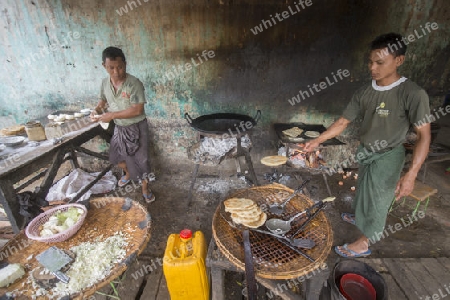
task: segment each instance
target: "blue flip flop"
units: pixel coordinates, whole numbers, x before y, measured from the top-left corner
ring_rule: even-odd
[[[350,224],[355,225],[356,225],[355,218],[355,214],[349,213],[342,213],[341,216],[342,220]]]
[[[127,176],[123,175],[125,176],[122,176],[118,183],[119,188],[120,187],[123,187],[124,186],[130,182],[130,179],[126,180],[125,177]]]
[[[153,191],[149,191],[149,194],[145,194],[144,192],[143,197],[146,202],[147,203],[151,203],[155,201],[156,200],[155,195],[151,192]]]
[[[347,258],[354,258],[365,257],[371,255],[371,250],[369,249],[366,251],[362,253],[358,253],[348,248],[348,244],[347,243],[342,246],[341,247],[347,252],[351,254],[347,254],[339,249],[339,246],[335,246],[334,249],[336,253],[342,257]]]

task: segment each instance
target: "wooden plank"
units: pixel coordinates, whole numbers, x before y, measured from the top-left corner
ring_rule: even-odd
[[[399,259],[385,258],[383,261],[387,268],[389,272],[397,283],[408,299],[420,299],[421,295],[426,295],[428,292],[426,288],[423,285],[420,277],[419,279],[408,269],[404,263],[401,263]]]
[[[225,300],[224,283],[224,271],[221,269],[217,267],[213,266],[212,268],[211,266],[211,291],[212,295],[211,296],[212,300]]]
[[[163,271],[161,267],[157,268],[150,273],[147,277],[147,281],[141,296],[141,299],[152,300],[158,299],[157,298],[158,293],[160,286],[160,285],[163,275]]]
[[[166,280],[164,276],[162,276],[159,288],[158,293],[156,300],[167,300],[171,299],[168,289]]]
[[[406,268],[410,271],[406,274],[410,274],[419,280],[425,288],[428,293],[420,294],[419,296],[424,298],[428,295],[433,295],[440,287],[439,283],[434,279],[428,271],[423,265],[421,259],[417,258],[406,258],[399,260],[406,265]]]
[[[136,299],[140,289],[141,285],[145,279],[145,273],[143,268],[142,263],[137,263],[139,262],[135,261],[131,263],[127,270],[123,275],[121,280],[117,279],[115,280],[121,282],[118,284],[116,284],[116,288],[121,299]]]
[[[446,285],[450,284],[450,271],[440,264],[436,258],[422,258],[421,261],[423,266],[429,273],[431,278],[435,278],[433,279],[439,284],[439,288],[443,289],[445,284]]]
[[[447,269],[450,274],[450,258],[444,257],[440,257],[438,258],[437,259],[437,260],[441,265]]]
[[[375,270],[382,276],[386,284],[388,292],[388,299],[407,299],[406,295],[402,289],[397,283],[391,274],[388,273],[388,267],[384,264],[384,260],[380,258],[362,258],[361,261],[372,267]]]
[[[13,181],[5,179],[0,179],[0,203],[5,211],[11,224],[12,230],[13,228],[14,233],[19,233],[21,228],[24,226],[24,217],[19,213],[20,207],[19,203],[16,197],[16,194],[13,188]]]
[[[387,273],[382,275],[386,283],[388,291],[388,299],[407,299],[405,294],[403,290],[398,285],[396,281],[390,274]]]

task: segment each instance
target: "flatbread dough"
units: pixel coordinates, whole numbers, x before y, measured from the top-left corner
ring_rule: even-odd
[[[20,134],[25,132],[25,126],[21,125],[16,125],[14,126],[8,127],[1,129],[0,133],[5,136],[12,136]]]
[[[267,166],[277,166],[285,164],[288,159],[284,156],[267,156],[261,159],[261,163]]]
[[[282,131],[286,136],[292,137],[296,137],[300,135],[303,131],[303,130],[298,127],[292,127],[292,128]]]
[[[320,136],[320,133],[316,131],[307,131],[303,134],[306,136],[312,138],[316,138]]]

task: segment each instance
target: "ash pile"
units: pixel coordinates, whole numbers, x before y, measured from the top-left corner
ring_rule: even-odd
[[[212,165],[216,165],[220,164],[223,159],[228,158],[232,158],[236,156],[237,152],[237,137],[223,138],[219,138],[203,137],[200,141],[195,144],[188,149],[188,158],[197,164]],[[248,135],[241,136],[241,147],[248,151],[251,149],[252,145],[251,141]]]

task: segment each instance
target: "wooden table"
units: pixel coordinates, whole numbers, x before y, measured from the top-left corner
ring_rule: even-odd
[[[69,122],[67,127],[71,130],[59,139],[46,140],[41,142],[36,147],[32,147],[29,141],[15,147],[7,147],[4,151],[0,152],[0,202],[4,209],[12,226],[13,231],[17,234],[24,225],[24,217],[19,213],[20,207],[17,197],[18,192],[38,179],[44,177],[42,183],[39,188],[35,191],[38,196],[45,198],[52,184],[58,170],[64,160],[72,160],[74,167],[79,167],[76,157],[76,151],[83,152],[89,155],[107,160],[107,157],[84,148],[81,145],[99,135],[105,139],[109,138],[104,129],[97,123],[92,123],[87,116]],[[76,201],[110,170],[112,166],[110,165],[92,182],[80,191],[72,201]],[[31,179],[17,187],[13,185],[28,176],[46,167],[49,167],[44,171],[34,175]]]

